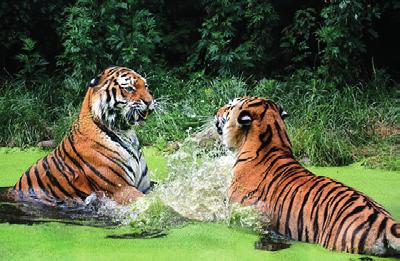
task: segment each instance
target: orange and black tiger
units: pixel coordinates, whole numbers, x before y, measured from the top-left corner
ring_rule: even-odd
[[[339,182],[323,176],[316,176],[299,164],[292,154],[291,143],[287,134],[283,118],[287,115],[280,106],[270,100],[257,97],[240,97],[219,109],[215,117],[217,130],[222,137],[223,143],[237,152],[237,158],[233,168],[233,178],[228,192],[231,201],[240,203],[244,205],[254,205],[260,210],[271,218],[272,228],[278,232],[295,240],[317,243],[331,250],[371,254],[385,256],[400,255],[400,224],[395,222],[388,212],[380,205],[362,193]]]
[[[105,70],[94,79],[90,83],[77,120],[73,123],[69,132],[56,149],[43,158],[39,160],[24,173],[14,187],[10,188],[8,195],[19,201],[33,201],[53,205],[71,205],[84,203],[88,196],[94,193],[104,194],[120,203],[126,203],[146,193],[150,187],[150,182],[147,173],[147,166],[140,149],[138,140],[132,126],[137,125],[147,117],[148,113],[154,109],[154,100],[150,93],[145,79],[133,70],[122,67],[110,67]]]

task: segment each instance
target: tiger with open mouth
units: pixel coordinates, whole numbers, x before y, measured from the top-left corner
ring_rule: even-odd
[[[149,191],[151,183],[147,174],[147,166],[140,148],[133,126],[141,124],[155,107],[155,101],[149,91],[146,79],[134,71],[124,67],[111,67],[106,69],[90,82],[79,116],[72,125],[70,130],[58,147],[46,156],[39,160],[22,175],[14,187],[9,189],[8,196],[19,201],[31,201],[43,203],[50,205],[70,205],[84,203],[88,196],[97,193],[103,194],[120,203],[127,203]]]

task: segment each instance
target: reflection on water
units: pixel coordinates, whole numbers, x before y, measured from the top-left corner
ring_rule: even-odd
[[[117,205],[114,201],[106,198],[100,200],[92,196],[85,205],[80,205],[72,207],[59,206],[55,207],[31,202],[16,202],[5,197],[0,196],[0,223],[21,224],[25,224],[30,225],[39,223],[54,222],[69,224],[102,227],[109,227],[127,223],[129,222],[129,218],[136,214],[132,212],[130,207]],[[4,195],[7,188],[0,188],[0,195]]]
[[[146,238],[144,239],[151,238],[157,238],[164,237],[168,234],[163,230],[155,230],[151,231],[143,231],[138,233],[134,233],[116,234],[106,236],[106,238],[115,239],[131,239],[142,238],[140,239]]]
[[[290,246],[287,239],[271,231],[269,231],[269,232],[262,235],[259,240],[255,242],[255,248],[259,250],[270,251],[277,251],[283,249],[289,248]]]

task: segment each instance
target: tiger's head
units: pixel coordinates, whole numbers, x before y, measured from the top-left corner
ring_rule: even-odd
[[[237,150],[241,148],[243,144],[247,141],[249,136],[256,137],[257,141],[262,143],[268,133],[272,138],[272,132],[278,128],[284,132],[286,136],[286,128],[283,119],[288,115],[279,105],[268,99],[257,97],[245,96],[237,98],[220,108],[215,115],[215,124],[218,132],[221,137],[224,144],[230,149]],[[290,145],[290,142],[287,137],[287,141]]]
[[[89,91],[91,91],[90,110],[95,119],[108,127],[123,130],[129,129],[133,125],[137,125],[144,121],[149,113],[154,110],[155,102],[152,96],[149,92],[148,85],[145,78],[144,78],[136,72],[128,68],[122,67],[109,67],[96,77],[89,82]]]

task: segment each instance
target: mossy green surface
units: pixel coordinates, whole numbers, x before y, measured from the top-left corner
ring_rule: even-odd
[[[69,225],[54,223],[33,225],[20,225],[0,224],[0,260],[168,260],[322,260],[357,260],[362,256],[343,253],[331,252],[317,245],[296,242],[290,248],[274,252],[255,250],[254,243],[257,239],[257,235],[235,229],[229,228],[224,224],[194,223],[184,227],[170,230],[166,237],[149,239],[106,239],[107,235],[127,233],[131,232],[131,227],[123,227],[111,229]],[[320,168],[310,167],[315,173],[332,177],[341,181],[364,192],[386,207],[396,219],[400,220],[400,204],[399,200],[400,172],[393,172],[378,170],[367,170],[358,165],[353,165],[346,167]],[[48,152],[34,149],[22,151],[18,149],[0,149],[0,186],[12,186],[26,168]],[[163,180],[167,174],[165,160],[158,151],[151,149],[144,149],[150,169],[155,172],[159,180]],[[391,260],[382,258],[371,257],[375,260]]]
[[[148,167],[149,168],[152,180],[158,181],[162,181],[166,179],[168,175],[167,162],[166,158],[162,156],[162,152],[161,152],[157,149],[153,147],[144,147],[143,149],[143,153],[145,157]]]

